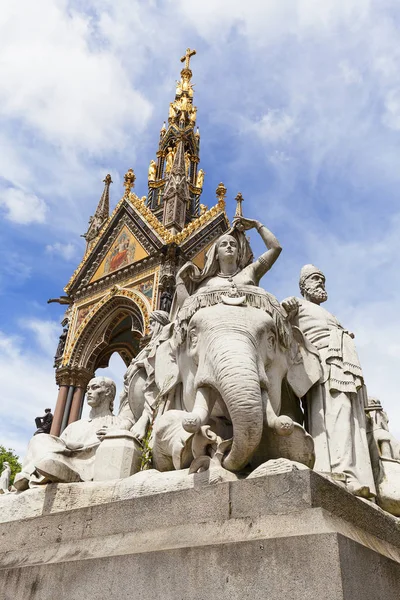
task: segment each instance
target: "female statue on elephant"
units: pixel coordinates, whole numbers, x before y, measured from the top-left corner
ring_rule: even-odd
[[[176,298],[179,309],[188,297],[194,294],[218,288],[247,285],[258,286],[260,280],[273,265],[279,256],[282,248],[274,234],[258,221],[241,217],[235,217],[233,226],[227,233],[220,236],[207,253],[205,266],[202,271],[190,261],[181,268],[176,277]],[[264,242],[268,250],[253,262],[253,254],[244,231],[255,228]]]

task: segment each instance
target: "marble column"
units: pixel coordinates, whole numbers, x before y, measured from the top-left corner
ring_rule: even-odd
[[[70,423],[79,419],[81,412],[81,405],[88,381],[93,377],[93,373],[84,367],[74,367],[64,366],[56,369],[56,381],[60,388],[54,415],[51,434],[59,436],[63,429]]]
[[[80,417],[82,404],[85,391],[84,387],[79,386],[75,388],[72,400],[71,408],[68,421],[68,424],[78,420]]]
[[[53,419],[50,433],[55,436],[59,436],[61,431],[61,426],[65,409],[69,385],[60,385],[59,390],[58,396]]]
[[[70,385],[68,390],[67,399],[66,403],[62,422],[61,427],[61,434],[67,426],[69,422],[69,418],[72,402],[75,387],[74,385]]]

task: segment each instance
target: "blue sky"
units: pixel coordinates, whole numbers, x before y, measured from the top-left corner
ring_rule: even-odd
[[[222,180],[228,188],[228,215],[232,217],[236,192],[243,192],[245,215],[261,220],[276,234],[285,250],[262,284],[280,299],[298,293],[298,274],[302,264],[313,262],[326,272],[329,299],[326,305],[354,333],[369,392],[381,398],[390,416],[392,430],[400,437],[400,409],[397,399],[398,358],[400,354],[400,277],[397,265],[400,248],[400,47],[398,2],[386,0],[269,0],[113,1],[23,0],[5,5],[0,14],[0,146],[0,379],[2,383],[0,442],[22,453],[34,428],[33,418],[55,403],[57,393],[52,365],[63,312],[58,305],[46,305],[47,298],[59,295],[84,253],[83,234],[102,192],[104,175],[112,173],[111,208],[121,198],[123,174],[131,167],[136,171],[136,194],[146,195],[148,163],[155,156],[160,128],[167,115],[181,67],[179,60],[187,47],[197,48],[192,67],[201,138],[201,165],[206,173],[202,203],[213,206],[216,186]],[[110,371],[120,381],[123,371],[121,361],[113,356]],[[263,251],[256,233],[250,234],[255,255]]]

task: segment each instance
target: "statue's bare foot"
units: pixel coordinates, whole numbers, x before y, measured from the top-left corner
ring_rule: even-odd
[[[52,482],[62,482],[69,483],[81,481],[79,474],[64,463],[63,462],[53,458],[45,458],[37,462],[36,469],[37,471],[48,480]]]
[[[373,494],[368,486],[363,486],[357,482],[356,481],[354,482],[350,482],[346,483],[346,487],[348,491],[352,493],[353,495],[367,499],[370,499],[374,497],[374,494]]]
[[[195,415],[189,415],[183,419],[182,425],[185,430],[190,433],[196,433],[200,430],[201,426],[201,421],[199,417]]]
[[[274,424],[275,429],[277,434],[281,436],[287,436],[291,435],[294,429],[294,424],[293,420],[289,417],[285,415],[280,415],[276,420]]]

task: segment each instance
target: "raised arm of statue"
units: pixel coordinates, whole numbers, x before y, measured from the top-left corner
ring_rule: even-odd
[[[186,299],[191,295],[186,282],[192,271],[194,271],[194,265],[190,262],[186,262],[183,266],[178,272],[176,276],[176,296],[177,308],[181,307]]]
[[[264,253],[255,261],[246,268],[253,270],[255,280],[259,281],[271,268],[279,256],[282,250],[278,240],[272,232],[259,221],[242,217],[234,217],[233,226],[245,231],[255,228],[265,244],[268,250]]]

